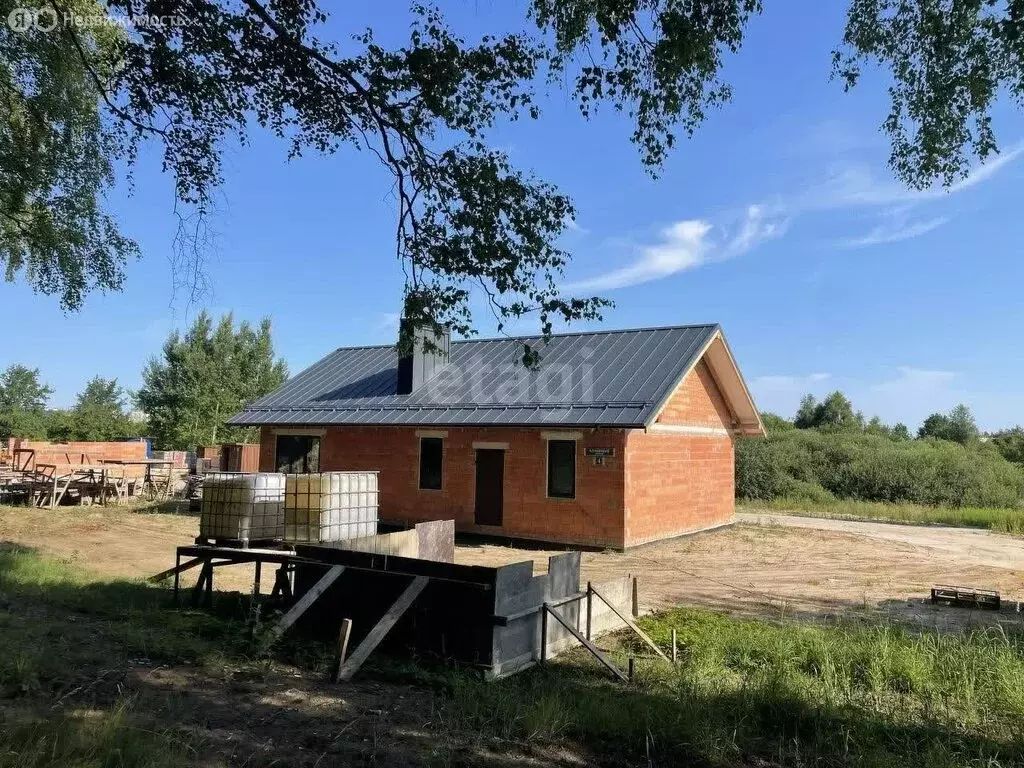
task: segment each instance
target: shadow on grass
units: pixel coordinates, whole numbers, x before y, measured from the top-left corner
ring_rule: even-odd
[[[584,744],[605,755],[644,760],[653,765],[795,765],[862,766],[926,765],[931,768],[973,765],[999,766],[1020,765],[1024,759],[1024,745],[1018,736],[1003,739],[926,717],[915,722],[896,707],[882,713],[854,703],[831,705],[815,701],[766,670],[736,687],[697,684],[685,668],[668,680],[642,673],[629,687],[604,680],[591,663],[563,662],[491,685],[455,684],[447,704],[449,719],[460,731],[494,735],[511,740],[527,738],[558,739]]]
[[[1024,744],[999,723],[965,725],[940,702],[931,710],[905,706],[908,699],[862,690],[830,697],[802,684],[793,670],[782,670],[752,642],[765,625],[752,622],[741,638],[750,647],[707,666],[691,659],[678,668],[642,661],[630,686],[613,682],[581,651],[499,682],[484,683],[476,675],[442,665],[369,666],[355,683],[335,687],[324,682],[324,646],[296,637],[277,654],[300,664],[296,672],[273,672],[252,657],[246,624],[248,597],[218,592],[213,613],[171,608],[169,590],[138,582],[93,580],[66,563],[43,558],[30,548],[0,542],[0,646],[14,650],[0,655],[0,697],[10,700],[46,700],[46,724],[0,737],[0,753],[17,755],[19,766],[50,765],[40,744],[51,743],[56,765],[104,764],[112,750],[139,750],[139,764],[158,765],[208,761],[213,754],[227,763],[294,765],[341,764],[524,766],[542,764],[612,765],[797,766],[985,765],[990,768],[1024,763]],[[53,708],[68,700],[97,707],[112,730],[52,713]],[[123,730],[154,733],[124,744]]]
[[[191,502],[186,499],[171,499],[162,501],[141,503],[131,511],[144,514],[168,514],[172,515],[194,517],[198,518],[200,515],[200,509],[191,509]]]

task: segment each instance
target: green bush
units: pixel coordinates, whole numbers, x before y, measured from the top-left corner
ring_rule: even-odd
[[[778,432],[765,439],[744,439],[737,443],[737,496],[742,499],[767,501],[785,497],[825,502],[833,498],[888,502],[910,502],[930,505],[1014,508],[1024,505],[1024,469],[1005,460],[994,446],[976,442],[966,446],[943,440],[930,439],[896,441],[884,436],[861,433],[823,431],[809,429]]]

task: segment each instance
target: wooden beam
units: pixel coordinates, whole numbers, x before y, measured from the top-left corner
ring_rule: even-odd
[[[165,579],[183,572],[197,566],[203,562],[203,558],[195,558],[180,564],[157,574],[147,580],[152,583],[159,583]]]
[[[268,633],[263,642],[265,647],[272,645],[340,576],[344,570],[344,566],[335,565],[331,567],[321,578],[281,619]]]
[[[633,620],[622,613],[606,598],[595,588],[591,585],[591,592],[599,598],[646,644],[658,654],[662,658],[666,661],[670,660],[666,655],[643,630],[639,628]]]
[[[380,620],[372,629],[338,671],[337,677],[338,681],[351,679],[374,650],[421,593],[428,583],[430,578],[423,576],[416,576]]]
[[[343,618],[339,633],[337,655],[332,673],[331,680],[335,683],[339,682],[339,676],[347,656],[348,645],[351,633],[352,621],[350,618]]]
[[[208,581],[212,582],[213,572],[212,561],[208,559],[203,559],[203,566],[198,579],[193,588],[191,602],[193,607],[198,608],[204,593],[204,589]]]
[[[565,619],[552,608],[545,604],[544,607],[545,615],[550,614],[566,629],[611,672],[622,682],[628,682],[627,676],[620,670],[595,646]],[[542,655],[545,650],[542,646]]]

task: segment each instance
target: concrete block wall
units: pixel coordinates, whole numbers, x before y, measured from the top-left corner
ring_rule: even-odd
[[[419,490],[419,438],[417,434],[437,434],[438,430],[420,430],[410,427],[329,427],[323,430],[320,452],[320,471],[355,470],[377,470],[380,474],[380,519],[384,522],[413,523],[426,520],[453,519],[459,530],[592,546],[622,548],[624,539],[624,466],[625,429],[557,430],[578,432],[576,499],[547,499],[547,443],[541,433],[556,428],[450,428],[439,430],[445,434],[441,490]],[[475,525],[475,443],[506,444],[503,525],[499,528]],[[264,428],[261,439],[261,471],[274,471],[276,436],[273,428]],[[613,448],[615,455],[599,466],[584,454],[587,447]]]

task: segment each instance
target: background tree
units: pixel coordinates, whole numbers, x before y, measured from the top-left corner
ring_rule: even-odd
[[[1009,461],[1019,464],[1024,465],[1024,427],[1018,426],[1011,429],[996,433],[992,436],[991,441],[1003,456]]]
[[[545,80],[564,83],[586,117],[603,102],[629,116],[642,160],[655,174],[678,136],[694,133],[709,112],[731,98],[720,76],[725,56],[739,51],[747,24],[762,9],[760,0],[529,0],[522,31],[465,41],[449,29],[440,11],[414,3],[409,41],[391,49],[378,44],[372,30],[360,31],[342,47],[324,33],[327,16],[323,3],[208,0],[109,0],[109,10],[131,16],[177,16],[194,23],[138,27],[129,35],[105,33],[114,26],[59,26],[58,33],[0,27],[0,152],[0,254],[9,278],[21,273],[39,290],[60,292],[64,306],[75,307],[91,288],[118,288],[122,261],[135,250],[98,207],[99,192],[110,182],[110,158],[122,152],[130,164],[140,140],[153,139],[163,147],[165,167],[173,174],[178,201],[203,217],[221,177],[221,150],[230,139],[245,139],[253,123],[288,139],[291,155],[359,147],[375,154],[393,180],[397,203],[396,251],[406,270],[404,315],[417,322],[447,322],[460,334],[473,331],[469,291],[482,288],[500,322],[534,312],[545,335],[554,321],[598,318],[606,302],[597,297],[562,297],[557,284],[570,255],[555,244],[574,212],[570,201],[552,186],[517,169],[487,141],[497,122],[540,116],[535,89]],[[884,71],[892,107],[882,126],[892,142],[891,166],[911,186],[954,181],[975,157],[985,158],[997,149],[990,116],[998,93],[1024,97],[1020,3],[989,0],[850,0],[846,30],[834,60],[834,72],[848,89],[858,83],[865,62]],[[89,6],[91,0],[49,0],[59,14]],[[16,0],[0,0],[0,16],[7,16]]]
[[[253,437],[251,430],[226,427],[224,422],[250,402],[280,386],[288,376],[284,361],[274,357],[270,319],[264,319],[256,330],[243,321],[236,330],[232,314],[224,315],[215,326],[207,313],[202,312],[184,336],[175,331],[164,344],[161,356],[150,361],[143,372],[144,385],[137,394],[138,404],[148,416],[151,435],[159,447],[169,449],[190,449],[202,444],[242,441]]]
[[[773,433],[795,429],[794,423],[772,412],[763,412],[761,415],[762,422],[765,428],[768,433]]]
[[[934,413],[927,417],[920,428],[918,434],[920,438],[935,438],[959,443],[965,445],[978,439],[980,433],[970,410],[965,404],[958,404],[948,414]]]
[[[53,390],[41,381],[39,369],[32,369],[19,364],[14,364],[0,372],[0,439],[15,437],[41,439],[46,437],[46,425],[45,410],[46,404]]]
[[[800,429],[809,429],[814,427],[818,407],[818,403],[815,397],[811,394],[806,394],[801,399],[799,407],[794,418],[794,425]]]
[[[0,0],[0,268],[9,282],[22,273],[37,292],[59,295],[62,307],[76,310],[89,290],[117,290],[122,286],[124,261],[138,253],[136,245],[120,233],[111,216],[102,211],[103,196],[114,182],[113,161],[123,149],[123,135],[113,114],[106,114],[98,82],[111,76],[125,32],[115,25],[101,25],[82,35],[14,31],[7,23],[13,8],[39,6],[34,2]],[[94,0],[68,0],[66,9],[85,15],[103,14],[105,8]]]
[[[126,394],[118,384],[116,379],[106,379],[96,375],[88,381],[83,391],[79,393],[73,412],[72,428],[74,439],[93,441],[110,441],[132,436],[137,429],[129,420],[125,410]]]
[[[905,423],[897,423],[890,429],[890,435],[894,440],[903,441],[912,439],[909,429]]]

